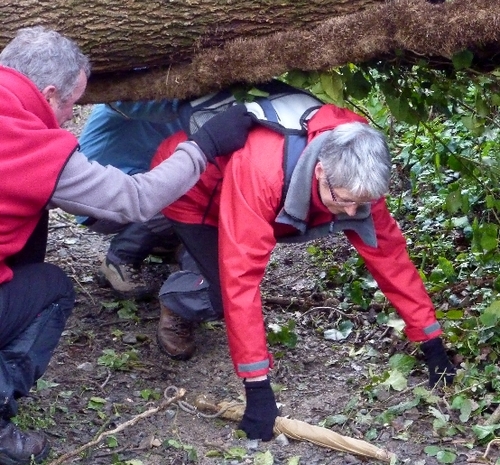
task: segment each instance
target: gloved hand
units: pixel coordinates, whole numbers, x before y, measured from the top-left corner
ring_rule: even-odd
[[[215,157],[229,154],[243,147],[247,139],[250,128],[254,121],[243,104],[237,104],[224,111],[217,114],[205,123],[190,137],[201,148],[210,163],[215,163]]]
[[[421,348],[425,358],[425,361],[429,370],[429,383],[430,387],[434,387],[439,381],[444,380],[447,385],[452,384],[456,371],[455,367],[450,361],[447,355],[441,338],[438,337],[422,343]]]
[[[242,420],[239,425],[239,429],[245,431],[248,439],[261,439],[264,441],[268,441],[272,439],[275,420],[278,415],[278,410],[273,392],[271,387],[269,377],[265,380],[250,382],[245,381],[244,383],[246,394],[246,407]]]

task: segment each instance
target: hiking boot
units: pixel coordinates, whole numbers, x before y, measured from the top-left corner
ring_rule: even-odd
[[[18,427],[8,420],[0,419],[0,465],[31,465],[32,459],[37,464],[47,457],[50,449],[47,439],[42,433],[21,431]]]
[[[187,360],[192,357],[195,351],[194,332],[194,327],[193,323],[186,320],[173,313],[166,307],[160,303],[161,313],[157,333],[157,341],[160,349],[171,358],[177,360]]]
[[[151,297],[152,290],[146,284],[143,280],[140,273],[140,269],[131,264],[119,263],[112,261],[107,255],[101,265],[98,274],[98,280],[100,285],[109,285],[119,297],[127,299],[132,298],[142,299],[141,298]]]

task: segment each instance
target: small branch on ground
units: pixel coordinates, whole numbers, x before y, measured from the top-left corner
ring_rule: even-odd
[[[85,444],[73,451],[68,452],[57,459],[49,463],[48,465],[61,465],[69,459],[77,456],[86,450],[97,445],[105,438],[116,434],[131,426],[135,425],[137,423],[142,419],[155,414],[163,410],[170,405],[179,401],[184,397],[186,393],[185,389],[178,389],[174,387],[165,388],[165,397],[169,390],[174,389],[175,391],[175,395],[162,401],[158,407],[151,408],[144,412],[135,416],[112,430],[101,433],[97,438]]]
[[[492,425],[498,423],[500,420],[500,404],[491,415],[485,422],[485,425]]]
[[[488,455],[491,447],[493,445],[500,445],[500,439],[495,439],[489,442],[486,450],[483,456],[483,458],[487,458]]]

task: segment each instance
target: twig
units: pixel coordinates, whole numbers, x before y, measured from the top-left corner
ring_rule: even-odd
[[[100,385],[100,389],[103,390],[106,385],[109,381],[112,375],[110,370],[108,370],[108,375],[105,381]]]
[[[185,389],[178,389],[172,386],[165,389],[164,396],[166,397],[168,390],[174,390],[175,394],[172,398],[167,398],[157,407],[151,408],[144,412],[135,416],[112,430],[101,433],[97,438],[83,445],[77,449],[69,452],[63,455],[54,461],[51,462],[47,465],[60,465],[69,459],[78,455],[90,448],[100,443],[104,438],[118,433],[130,426],[134,425],[142,419],[150,416],[163,410],[168,406],[179,401],[184,397],[186,393]]]
[[[298,305],[301,306],[309,305],[312,303],[305,299],[301,299],[294,297],[286,298],[288,297],[280,297],[273,296],[269,297],[263,297],[263,301],[267,304],[274,304],[282,306]]]
[[[489,426],[497,423],[500,419],[500,404],[491,415],[485,422],[486,423],[484,424]]]
[[[330,306],[316,306],[312,308],[303,313],[302,316],[305,316],[309,314],[314,312],[331,311],[335,312],[349,319],[355,318],[355,316],[352,316],[345,313],[340,310]]]
[[[178,406],[184,411],[191,414],[198,415],[204,418],[208,419],[221,417],[228,410],[236,406],[245,405],[244,403],[235,401],[229,403],[212,414],[207,414],[200,411],[196,406],[184,401],[179,401]]]
[[[489,451],[491,446],[495,444],[500,444],[500,439],[495,439],[489,442],[486,450],[483,456],[483,458],[487,458]]]
[[[85,294],[89,297],[92,302],[93,305],[97,304],[96,303],[95,299],[93,297],[86,288],[85,288],[77,277],[77,274],[73,267],[72,266],[73,275],[72,273],[72,278],[78,285]]]

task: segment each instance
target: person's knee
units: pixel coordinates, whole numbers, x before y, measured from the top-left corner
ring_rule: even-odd
[[[162,304],[174,313],[186,320],[196,322],[220,320],[223,316],[221,307],[212,305],[209,290],[209,285],[202,275],[188,271],[180,271],[170,275],[161,287],[159,294],[159,299]]]
[[[52,304],[56,304],[63,315],[66,320],[69,317],[73,309],[76,297],[73,281],[71,279],[62,269],[55,265],[46,263],[46,271],[52,285],[56,287],[57,291],[57,297]]]

